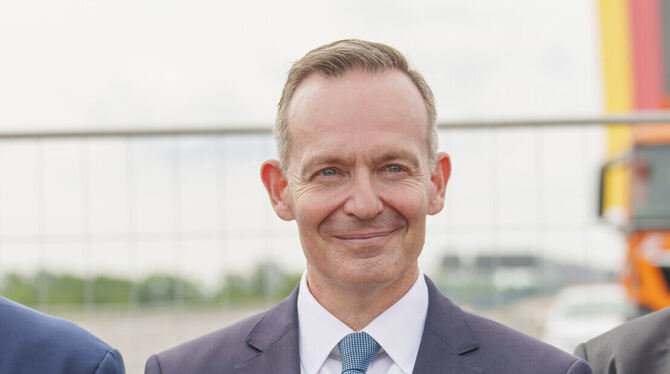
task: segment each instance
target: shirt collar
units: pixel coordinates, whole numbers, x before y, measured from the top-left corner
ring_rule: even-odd
[[[406,294],[363,329],[380,344],[382,348],[402,371],[408,373],[412,372],[418,352],[423,332],[428,306],[428,291],[423,274],[419,268],[419,274],[414,284]],[[354,331],[326,310],[314,297],[308,289],[305,272],[301,279],[297,303],[299,323],[299,341],[300,359],[307,373],[316,373],[324,363],[328,356],[342,338],[348,334]]]
[[[299,325],[299,347],[300,359],[307,373],[317,373],[333,349],[342,338],[348,334],[354,331],[341,321],[335,317],[322,306],[318,302],[311,293],[307,285],[306,276],[306,271],[301,278],[297,302]]]
[[[419,274],[415,283],[406,294],[363,329],[379,343],[394,362],[398,366],[406,373],[412,373],[422,338],[428,307],[428,290],[423,273],[419,269]]]

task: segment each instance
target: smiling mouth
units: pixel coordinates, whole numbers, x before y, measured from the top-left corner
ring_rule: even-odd
[[[374,242],[385,238],[392,234],[395,230],[371,232],[359,233],[351,234],[335,235],[335,238],[346,242],[355,243],[360,243],[362,244],[370,242]]]

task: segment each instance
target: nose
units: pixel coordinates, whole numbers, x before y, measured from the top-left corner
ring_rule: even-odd
[[[384,205],[379,196],[374,184],[373,180],[369,174],[365,172],[359,172],[355,177],[351,186],[348,198],[343,207],[345,213],[356,217],[362,220],[371,220],[383,211]]]

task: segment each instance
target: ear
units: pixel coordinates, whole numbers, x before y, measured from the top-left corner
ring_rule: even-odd
[[[443,209],[445,198],[446,188],[451,172],[451,162],[449,157],[445,152],[440,152],[437,156],[435,167],[431,174],[431,181],[429,195],[429,199],[428,214],[433,215],[437,214]]]
[[[278,216],[282,219],[288,221],[293,220],[294,216],[291,203],[288,194],[287,186],[288,184],[279,166],[279,161],[273,159],[264,162],[261,167],[261,178],[270,198],[273,208]]]

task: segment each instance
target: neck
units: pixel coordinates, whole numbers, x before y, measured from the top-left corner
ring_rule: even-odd
[[[367,285],[350,285],[344,286],[332,283],[321,278],[308,269],[307,276],[307,281],[310,292],[319,303],[334,316],[344,323],[353,330],[357,332],[361,330],[406,294],[416,281],[418,276],[418,267],[414,266],[395,280],[387,284],[371,286]]]

